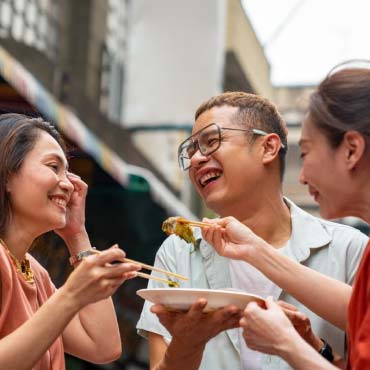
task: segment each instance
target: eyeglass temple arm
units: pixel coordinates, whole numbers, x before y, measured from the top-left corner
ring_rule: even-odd
[[[268,133],[262,130],[256,129],[251,130],[254,132],[252,133],[259,135],[264,136],[268,135]],[[281,147],[285,149],[285,145],[282,143],[281,142]]]

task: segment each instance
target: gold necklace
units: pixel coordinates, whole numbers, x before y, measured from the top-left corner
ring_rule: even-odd
[[[31,268],[29,260],[26,258],[21,262],[11,253],[9,249],[5,243],[2,239],[0,239],[0,243],[3,245],[11,259],[14,266],[15,266],[16,270],[20,272],[24,280],[29,283],[34,283],[34,274]]]

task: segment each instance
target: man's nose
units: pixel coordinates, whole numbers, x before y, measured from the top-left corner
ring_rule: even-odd
[[[198,166],[209,159],[209,156],[202,154],[199,148],[200,147],[198,147],[195,152],[191,158],[190,163],[191,163],[191,167],[196,167]]]

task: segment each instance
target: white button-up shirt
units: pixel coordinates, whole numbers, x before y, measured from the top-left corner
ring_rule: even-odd
[[[292,233],[288,245],[281,253],[304,265],[331,277],[349,284],[352,283],[364,250],[368,242],[368,238],[362,233],[351,227],[323,220],[312,216],[296,206],[291,201],[285,200],[290,207],[292,226]],[[180,284],[184,288],[215,289],[224,289],[232,287],[229,269],[230,259],[219,256],[213,248],[203,240],[198,251],[191,253],[193,247],[173,234],[165,240],[156,255],[155,266],[187,276],[189,280]],[[199,370],[244,370],[241,363],[238,329],[233,329],[222,332],[207,343]],[[279,299],[292,303],[309,317],[314,331],[318,336],[326,340],[338,354],[345,356],[345,333],[316,315],[285,292],[280,290]],[[146,332],[152,332],[163,336],[167,342],[171,340],[170,334],[160,323],[156,315],[150,312],[151,303],[146,300],[137,327],[139,334],[146,336]],[[263,355],[262,360],[261,370],[287,370],[292,368],[283,360],[277,356]],[[168,286],[159,282],[150,280],[147,288],[163,288]],[[312,290],[321,288],[313,285]]]

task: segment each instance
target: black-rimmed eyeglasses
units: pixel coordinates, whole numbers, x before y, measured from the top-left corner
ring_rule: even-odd
[[[268,133],[262,130],[256,129],[243,129],[235,128],[219,127],[216,123],[212,123],[205,127],[193,135],[188,138],[183,142],[179,145],[178,152],[178,159],[181,170],[185,171],[191,167],[191,159],[198,149],[202,155],[206,156],[210,155],[219,149],[221,145],[221,130],[227,130],[249,132],[258,135],[266,136]]]

